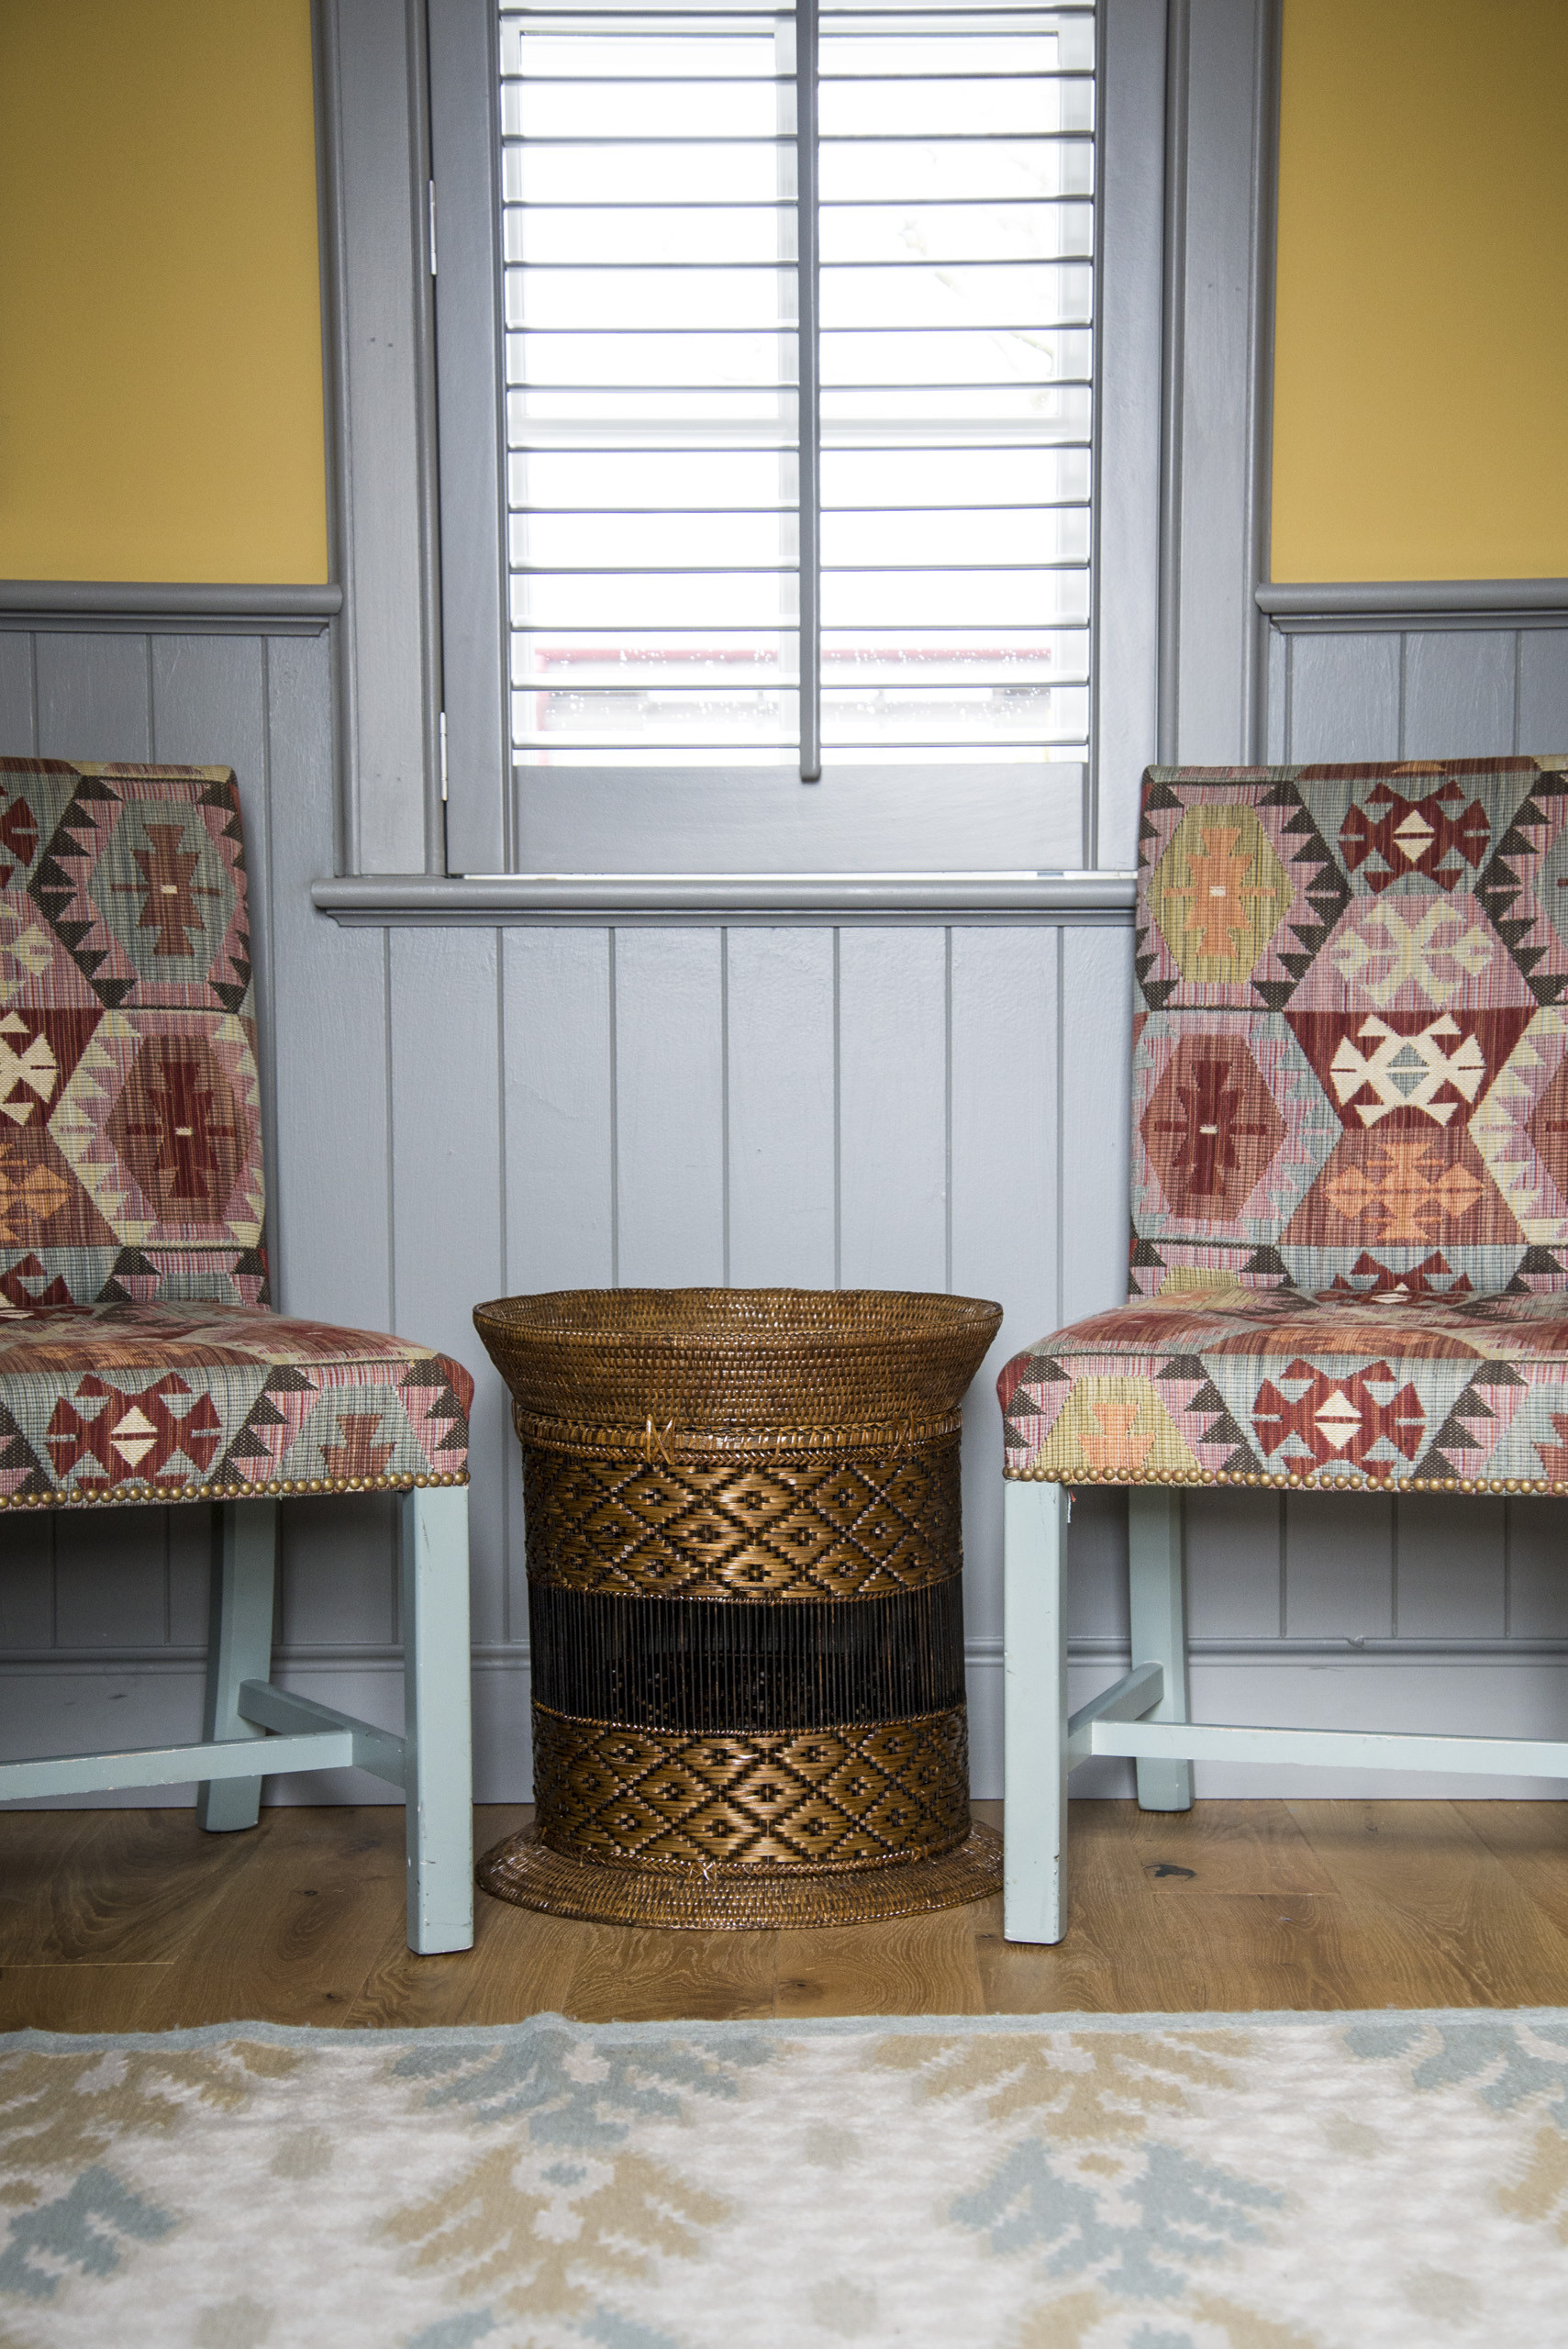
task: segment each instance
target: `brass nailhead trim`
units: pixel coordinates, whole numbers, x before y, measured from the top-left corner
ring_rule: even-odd
[[[1342,1491],[1364,1494],[1446,1493],[1500,1496],[1568,1496],[1568,1481],[1513,1477],[1503,1479],[1440,1477],[1352,1476],[1319,1472],[1307,1473],[1187,1470],[1158,1470],[1140,1475],[1087,1468],[1065,1472],[1033,1467],[1004,1469],[1004,1477],[1008,1482],[1049,1482],[1077,1487],[1096,1484],[1124,1489],[1138,1486],[1234,1486],[1300,1491]]]
[[[104,1489],[63,1487],[44,1494],[28,1493],[0,1496],[0,1508],[14,1508],[154,1503],[170,1505],[205,1500],[221,1501],[299,1495],[379,1491],[406,1491],[419,1488],[467,1486],[470,1480],[467,1472],[355,1478],[293,1479],[163,1487],[151,1481],[133,1480]]]

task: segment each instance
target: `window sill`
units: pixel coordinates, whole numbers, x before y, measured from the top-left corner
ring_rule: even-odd
[[[771,922],[796,920],[1012,921],[1030,917],[1117,924],[1131,916],[1135,877],[1122,872],[986,873],[968,874],[792,874],[487,875],[458,876],[362,875],[317,880],[310,891],[316,907],[346,926],[484,924],[533,921]]]

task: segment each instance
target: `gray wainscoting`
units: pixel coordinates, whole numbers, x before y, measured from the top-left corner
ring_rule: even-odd
[[[310,906],[309,883],[332,869],[331,664],[328,635],[0,628],[0,749],[230,763],[239,771],[249,828],[272,1163],[271,1241],[284,1308],[434,1340],[477,1373],[473,1506],[479,1793],[511,1799],[528,1792],[526,1606],[519,1482],[500,1386],[482,1360],[468,1317],[475,1299],[576,1283],[784,1282],[951,1287],[1003,1299],[1008,1317],[996,1357],[1123,1292],[1130,935],[1119,920],[718,923],[340,927]],[[1568,1582],[1558,1567],[1558,1506],[1208,1497],[1188,1517],[1197,1705],[1218,1716],[1555,1733],[1568,1654]],[[69,1750],[196,1733],[206,1611],[205,1513],[180,1509],[0,1520],[0,1754]],[[1563,638],[1528,630],[1477,635],[1476,674],[1502,680],[1477,719],[1458,635],[1277,638],[1293,756],[1568,741]],[[401,1697],[391,1509],[372,1499],[289,1508],[279,1631],[291,1684],[395,1725]],[[1000,1497],[997,1416],[984,1378],[973,1397],[966,1450],[969,1631],[977,1791],[1000,1792]],[[1122,1668],[1124,1519],[1114,1496],[1085,1496],[1073,1524],[1077,1678],[1085,1694]],[[279,1781],[280,1799],[384,1799],[374,1781]],[[1279,1791],[1281,1774],[1205,1769],[1207,1791]],[[1373,731],[1385,688],[1404,731]],[[1122,1791],[1124,1765],[1098,1764],[1098,1791]],[[1322,1791],[1381,1790],[1321,1773]]]
[[[1421,628],[1314,623],[1270,628],[1268,754],[1270,760],[1304,762],[1482,755],[1505,750],[1536,753],[1568,752],[1568,631],[1559,625],[1487,626],[1480,616]]]

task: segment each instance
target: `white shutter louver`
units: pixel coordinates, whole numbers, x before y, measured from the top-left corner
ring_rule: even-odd
[[[793,12],[601,6],[503,9],[501,79],[514,745],[525,767],[812,767],[817,726],[827,765],[1083,760],[1088,729],[1094,22],[1092,9],[835,6]],[[817,267],[799,225],[816,183]]]

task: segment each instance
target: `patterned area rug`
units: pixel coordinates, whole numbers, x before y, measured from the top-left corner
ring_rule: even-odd
[[[330,2033],[255,2027],[99,2039],[28,2033],[0,2041],[0,2344],[5,2349],[828,2349],[846,2342],[1023,2349],[1362,2349],[1368,2343],[1562,2343],[1568,2210],[1568,2010],[585,2027],[549,2016],[506,2029]]]

